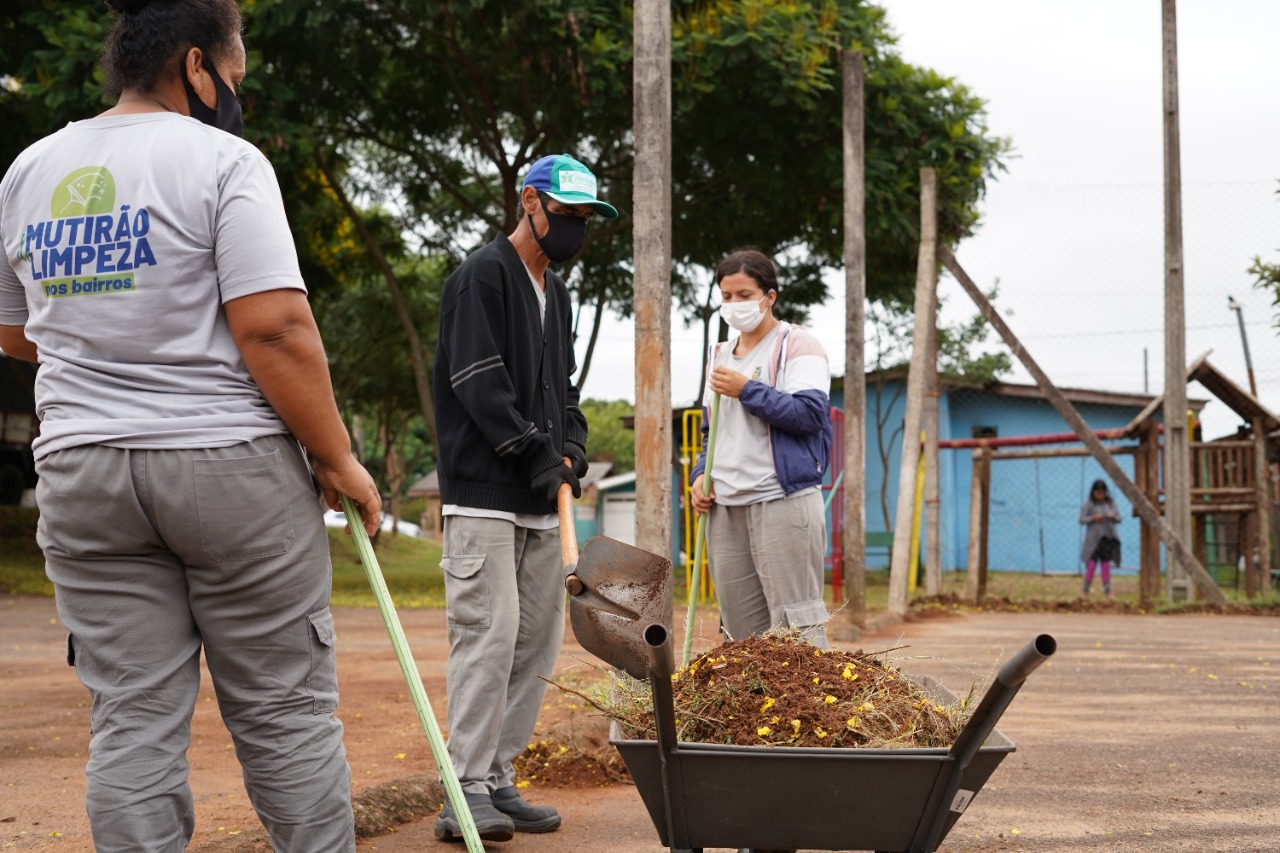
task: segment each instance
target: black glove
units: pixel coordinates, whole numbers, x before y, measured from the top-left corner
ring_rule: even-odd
[[[565,441],[562,451],[562,455],[569,458],[572,463],[572,469],[575,475],[579,478],[585,476],[588,470],[588,461],[586,457],[585,450],[581,445],[571,441]]]
[[[557,494],[561,485],[567,482],[572,488],[573,495],[576,499],[581,496],[581,483],[571,467],[565,464],[560,464],[545,470],[534,477],[531,482],[531,488],[535,493],[543,496],[551,503],[557,503]]]

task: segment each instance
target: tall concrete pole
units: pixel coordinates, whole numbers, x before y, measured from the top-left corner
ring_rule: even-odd
[[[638,547],[659,554],[672,554],[672,425],[670,343],[671,292],[671,157],[670,6],[667,0],[636,0],[634,7],[634,121],[633,226],[636,396],[635,427],[637,488],[636,539]]]
[[[861,52],[849,50],[843,56],[843,105],[844,249],[846,296],[846,349],[844,381],[844,541],[843,572],[846,600],[842,623],[847,629],[836,632],[857,639],[851,626],[864,626],[866,617],[865,581],[866,497],[865,473],[866,412],[865,355],[866,244],[865,213],[864,63]]]
[[[888,610],[895,615],[904,615],[908,607],[907,591],[911,542],[918,533],[913,522],[916,472],[920,456],[920,435],[929,351],[928,339],[931,332],[937,283],[937,184],[935,171],[928,167],[920,169],[920,234],[914,307],[914,321],[900,464],[897,501],[891,558]]]
[[[1162,0],[1163,24],[1164,186],[1165,262],[1165,381],[1163,415],[1165,430],[1164,478],[1166,521],[1179,538],[1190,546],[1193,540],[1190,501],[1190,447],[1187,418],[1184,283],[1181,194],[1177,43],[1175,0]],[[1167,594],[1172,601],[1191,597],[1193,590],[1186,567],[1167,552]]]

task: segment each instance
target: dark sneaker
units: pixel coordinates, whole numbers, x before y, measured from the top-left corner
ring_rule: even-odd
[[[538,806],[532,805],[523,800],[514,786],[496,790],[492,796],[492,804],[497,810],[511,819],[517,832],[536,833],[545,833],[557,830],[561,824],[561,816],[550,806]]]
[[[478,794],[464,793],[466,802],[481,839],[489,841],[507,841],[513,838],[516,827],[511,818],[494,807],[494,803],[487,793]],[[444,807],[435,824],[434,832],[436,839],[444,841],[464,840],[460,822],[450,802],[446,799]]]

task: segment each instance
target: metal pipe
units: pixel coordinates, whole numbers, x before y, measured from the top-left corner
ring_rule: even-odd
[[[951,761],[947,775],[947,782],[936,817],[922,845],[913,845],[913,850],[932,851],[936,849],[961,781],[963,772],[991,733],[1000,718],[1030,673],[1056,652],[1057,643],[1051,635],[1041,634],[1021,649],[1000,667],[991,685],[949,751],[948,756]]]
[[[940,440],[937,445],[942,449],[955,449],[985,447],[998,448],[1076,442],[1080,441],[1079,436],[1073,432],[1047,434],[1001,437]],[[1116,440],[1125,438],[1125,431],[1120,427],[1093,431],[1096,437],[1103,440]]]
[[[677,741],[677,731],[675,722],[673,693],[671,685],[673,651],[670,642],[669,633],[663,624],[655,623],[645,629],[643,635],[648,651],[651,688],[653,699],[657,746],[659,757],[659,772],[661,776],[668,848],[674,853],[677,849],[674,812],[672,807],[673,789],[678,789],[682,797],[682,788],[678,781],[678,762],[675,753]],[[687,845],[679,844],[681,850]]]
[[[1258,395],[1253,367],[1251,360],[1245,325],[1242,312],[1242,307],[1232,296],[1228,296],[1229,309],[1236,311],[1242,342],[1248,379],[1252,396],[1257,399]]]

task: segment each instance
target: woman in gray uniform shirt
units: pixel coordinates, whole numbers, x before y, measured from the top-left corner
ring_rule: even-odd
[[[173,851],[185,848],[195,826],[186,755],[203,651],[251,798],[277,851],[354,851],[349,775],[338,718],[333,623],[328,607],[331,574],[320,500],[337,509],[339,492],[358,501],[366,530],[376,530],[382,505],[374,482],[354,458],[335,404],[322,345],[308,303],[274,174],[261,152],[237,137],[242,123],[234,90],[246,73],[240,14],[234,0],[107,0],[118,15],[102,56],[107,92],[118,104],[95,118],[73,123],[22,152],[0,183],[0,232],[8,262],[0,267],[0,348],[40,364],[37,380],[39,539],[69,638],[68,658],[93,699],[86,802],[97,851]]]

